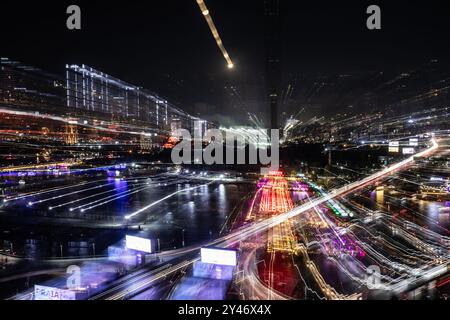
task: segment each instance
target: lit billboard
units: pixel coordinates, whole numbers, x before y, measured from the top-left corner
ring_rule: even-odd
[[[390,141],[389,143],[389,147],[398,147],[399,146],[399,142],[397,141]]]
[[[417,146],[419,145],[418,140],[418,138],[410,138],[409,141],[409,146]]]
[[[388,152],[391,153],[398,153],[399,151],[399,147],[389,147]]]
[[[126,248],[134,250],[143,252],[150,253],[152,252],[151,241],[150,239],[143,238],[132,236],[126,235]]]
[[[232,250],[213,248],[201,248],[201,261],[204,263],[231,266],[236,266],[237,262],[237,256],[236,251]]]
[[[410,147],[405,147],[407,148],[402,148],[402,153],[405,154],[414,154],[415,152],[414,148]]]
[[[76,293],[73,291],[60,289],[58,288],[43,286],[39,285],[35,285],[34,288],[34,300],[76,300]]]

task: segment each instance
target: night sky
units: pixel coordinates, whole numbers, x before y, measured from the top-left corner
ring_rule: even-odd
[[[264,85],[265,68],[263,0],[209,0],[205,1],[235,66],[230,72],[194,0],[133,1],[115,3],[111,1],[2,1],[0,16],[0,55],[62,75],[66,63],[86,64],[129,82],[159,93],[189,112],[198,113],[226,124],[247,123],[247,112],[255,113],[263,120],[267,108]],[[336,74],[386,72],[394,74],[421,67],[433,59],[439,59],[441,69],[448,70],[450,49],[449,41],[450,13],[445,6],[446,1],[315,1],[281,0],[282,32],[282,67],[283,87],[292,84],[295,88],[284,110],[287,114],[294,113],[300,102],[304,105],[311,97],[304,88],[312,88],[321,75],[331,76]],[[82,11],[82,31],[70,31],[66,29],[66,7],[71,4],[78,4]],[[380,5],[382,12],[382,30],[370,31],[366,28],[366,7],[371,4]],[[324,102],[320,111],[329,106]]]

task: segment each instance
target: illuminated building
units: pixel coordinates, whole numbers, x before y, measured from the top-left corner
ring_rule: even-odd
[[[85,65],[66,65],[66,99],[67,107],[91,111],[97,113],[109,114],[112,118],[144,121],[158,127],[164,127],[167,114],[167,101],[160,99],[156,96],[149,93],[137,86],[130,84],[97,70]]]
[[[141,134],[139,141],[139,146],[142,152],[143,151],[148,151],[152,149],[153,148],[152,139],[150,135],[146,134]]]
[[[74,145],[78,143],[78,130],[76,125],[71,124],[67,124],[66,127],[65,143],[69,145]]]
[[[105,126],[109,129],[116,130],[124,130],[153,135],[151,140],[145,136],[141,139],[140,148],[145,150],[156,145],[162,146],[170,135],[173,128],[183,128],[193,133],[194,122],[201,119],[192,116],[172,104],[167,100],[147,90],[114,77],[85,65],[66,65],[65,79],[45,72],[37,68],[25,65],[7,58],[0,58],[0,107],[5,109],[9,113],[19,112],[28,113],[27,118],[36,116],[50,118],[54,116],[73,119],[73,123],[67,122],[47,137],[59,139],[70,145],[82,142],[79,138],[87,132],[94,134],[96,130],[92,126]],[[201,134],[205,132],[209,122],[202,120]],[[18,118],[16,114],[8,117]]]
[[[66,104],[68,108],[81,110],[82,112],[89,111],[96,114],[105,115],[115,120],[125,120],[129,122],[144,124],[152,128],[167,131],[165,132],[173,131],[172,127],[176,122],[176,126],[189,130],[192,130],[192,122],[197,119],[173,105],[170,102],[147,90],[132,84],[128,83],[85,65],[66,65]]]
[[[9,60],[8,58],[0,58],[0,105],[6,107],[11,107],[16,109],[33,111],[38,112],[57,112],[60,107],[64,105],[64,88],[62,79],[54,75],[52,75],[34,67],[24,65],[16,61]]]
[[[203,140],[203,137],[206,132],[207,128],[207,122],[203,120],[198,119],[198,120],[194,122],[194,139],[198,139]]]
[[[269,136],[268,138],[267,130],[258,127],[258,129],[246,126],[236,126],[228,128],[222,127],[219,129],[226,135],[235,136],[239,143],[246,144],[246,143],[251,144],[257,148],[265,148],[270,145]]]
[[[182,129],[182,124],[180,119],[178,118],[173,118],[171,121],[170,127],[171,131],[171,134],[174,135],[174,134],[177,130]]]
[[[163,147],[167,149],[171,149],[178,143],[179,139],[176,137],[173,136],[169,137],[169,138],[167,142]]]
[[[269,100],[271,129],[279,129],[280,126],[279,121],[279,95],[281,79],[281,47],[282,47],[280,38],[281,30],[281,21],[279,11],[279,0],[264,0],[264,20],[265,24],[264,37],[266,61],[266,84],[267,96]]]

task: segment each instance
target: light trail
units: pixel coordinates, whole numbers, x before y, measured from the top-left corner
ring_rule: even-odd
[[[105,179],[100,179],[91,181],[87,182],[84,182],[72,185],[65,186],[59,187],[55,187],[42,190],[44,191],[32,192],[18,196],[12,197],[8,197],[3,200],[3,202],[8,202],[12,201],[19,200],[30,197],[34,197],[49,193],[57,192],[63,190],[79,187],[105,181]],[[159,175],[154,175],[137,179],[135,178],[131,178],[125,179],[125,181],[134,180],[139,180],[143,179],[159,177],[161,175],[157,174]]]
[[[35,192],[33,192],[23,195],[4,199],[3,202],[8,202],[22,199],[30,197],[34,197],[40,195],[59,191],[62,190],[73,188],[85,185],[92,184],[97,182],[104,181],[104,179],[100,179],[102,180],[97,180],[89,182],[85,182],[74,185],[72,185],[61,187],[56,187],[47,189],[43,191]]]
[[[438,148],[438,144],[435,139],[431,139],[432,146],[423,151],[416,154],[404,160],[390,166],[365,178],[334,190],[327,194],[297,207],[288,212],[279,215],[262,221],[249,226],[245,226],[227,235],[205,244],[207,246],[230,247],[250,237],[265,231],[285,221],[308,211],[319,205],[324,203],[336,197],[341,196],[353,190],[358,189],[372,183],[376,180],[392,173],[403,167],[408,165],[414,161],[414,157],[421,157],[433,152]],[[198,247],[185,248],[186,252],[190,252],[194,250],[197,250],[203,246],[196,246]],[[445,269],[441,268],[438,268],[436,274],[440,274]],[[425,276],[429,276],[428,272]]]
[[[84,212],[106,204],[142,191],[154,187],[152,186],[146,186],[139,188],[125,191],[120,193],[116,195],[109,196],[77,207],[71,208],[70,207],[70,211],[76,210],[81,208],[80,212]]]
[[[31,206],[35,204],[39,204],[44,203],[49,201],[58,199],[72,195],[80,193],[84,193],[84,192],[92,190],[101,188],[114,184],[113,182],[109,183],[108,183],[92,187],[75,191],[52,197],[43,199],[36,201],[32,201],[28,202],[28,205]]]
[[[74,207],[70,207],[69,211],[73,211],[77,209],[86,208],[84,207],[88,207],[90,208],[80,210],[83,212],[89,209],[91,209],[95,206],[89,207],[90,205],[96,204],[100,202],[105,201],[104,204],[108,203],[120,198],[121,195],[128,195],[132,194],[133,191],[139,191],[149,187],[137,188],[138,187],[143,185],[139,184],[132,187],[131,186],[129,190],[122,191],[112,195],[93,201]],[[97,196],[103,193],[104,192],[102,192],[89,197],[83,198],[76,200],[70,202],[73,203],[78,202],[78,200],[80,200]],[[127,187],[119,188],[117,190],[125,188],[129,188],[128,185]],[[117,191],[114,189],[108,192],[115,191]],[[111,199],[110,201],[106,201],[107,199],[108,200]],[[67,204],[62,204],[65,205]]]
[[[414,279],[418,274],[427,273],[425,267],[432,266],[431,262],[439,263],[439,257],[436,258],[436,253],[433,249],[423,242],[417,239],[411,234],[397,226],[399,232],[396,232],[405,239],[407,243],[411,244],[417,251],[411,250],[403,246],[393,239],[386,235],[389,241],[383,240],[377,236],[372,235],[370,231],[365,228],[358,225],[356,223],[346,228],[340,228],[330,221],[330,226],[333,232],[338,228],[340,234],[346,234],[352,238],[356,239],[356,243],[365,250],[366,254],[370,254],[371,258],[376,260],[378,265],[382,265],[390,272],[398,274],[405,273]],[[402,256],[408,262],[416,261],[416,264],[423,264],[420,268],[411,267],[400,262],[393,261],[371,246],[358,238],[354,233],[349,230],[354,227],[359,227],[371,235],[376,244],[378,240],[383,241],[383,245],[397,253],[392,256],[398,259]],[[325,254],[349,277],[354,281],[370,286],[366,278],[367,268],[358,261],[352,255],[348,256],[352,262],[347,268],[336,259],[329,256],[326,250]],[[397,279],[393,279],[387,276],[383,276],[383,279],[388,280],[389,283],[394,283],[400,281]],[[321,238],[321,243],[325,245],[328,242],[333,243],[329,237],[326,234],[326,239]],[[362,278],[352,275],[357,269],[361,270]],[[383,284],[382,287],[388,291],[392,288],[388,285]],[[376,248],[381,249],[379,245]],[[338,234],[335,235],[340,238]]]
[[[159,203],[172,197],[180,193],[193,190],[199,188],[210,185],[211,184],[215,182],[216,181],[211,181],[211,182],[197,186],[186,188],[172,193],[138,210],[125,216],[125,219],[130,219],[135,216],[145,211]]]
[[[122,186],[124,187],[113,188],[113,189],[98,193],[88,196],[84,197],[74,200],[57,205],[51,206],[52,209],[54,209],[62,207],[75,203],[79,202],[95,197],[97,197],[101,195],[111,193],[120,190],[128,188],[128,186]],[[144,185],[142,184],[138,184],[136,185],[132,187]],[[70,211],[73,211],[74,208],[70,208]]]
[[[36,118],[45,119],[61,122],[72,125],[74,124],[72,118],[67,118],[56,116],[49,115],[45,114],[36,114],[32,112],[21,111],[17,111],[6,109],[0,108],[0,113],[12,114],[13,115],[28,116]],[[111,128],[106,127],[114,123],[105,122],[105,127],[94,125],[87,124],[79,120],[76,124],[77,126],[89,128],[98,130],[103,132],[118,133],[123,133],[140,136],[145,135],[150,135],[150,133],[142,131],[138,131],[118,130]],[[158,129],[157,131],[161,133],[168,133],[163,130]]]
[[[252,214],[255,206],[256,199],[259,194],[263,189],[264,188],[259,188],[256,192],[252,199],[252,201],[248,211],[246,215],[245,221],[247,221],[251,219],[252,218]]]
[[[116,294],[105,299],[107,300],[121,300],[131,293],[140,291],[153,283],[158,280],[162,279],[175,272],[179,271],[188,266],[194,263],[199,258],[195,258],[195,259],[183,261],[183,262],[168,268],[142,280],[137,282],[133,282],[130,286],[127,282],[127,289],[123,290]]]
[[[138,281],[143,279],[149,276],[163,271],[171,266],[170,264],[166,264],[166,265],[160,267],[156,269],[151,271],[145,272],[145,268],[135,273],[131,278],[132,279],[126,279],[124,282],[123,279],[122,279],[118,281],[118,285],[114,287],[96,295],[88,299],[91,300],[99,300],[99,299],[108,297],[108,295],[112,295],[117,296],[118,292],[118,290],[123,290],[120,292],[127,292],[126,288],[131,285],[130,284],[129,282],[133,283],[137,283]]]
[[[288,300],[289,298],[276,291],[272,289],[263,282],[257,275],[257,271],[255,267],[256,266],[255,259],[257,249],[253,248],[250,252],[246,253],[243,258],[243,270],[245,277],[242,281],[249,284],[245,286],[246,291],[249,291],[248,295],[250,299],[255,300],[256,298],[261,299],[266,299],[269,295],[271,300]]]
[[[76,210],[81,208],[81,213],[106,204],[125,197],[156,186],[161,186],[161,183],[155,184],[145,183],[143,184],[137,184],[130,187],[130,190],[123,191],[116,194],[105,197],[76,207],[70,208],[70,211]],[[174,183],[165,182],[162,186],[168,186]]]
[[[225,242],[237,242],[257,233],[264,231],[274,226],[309,210],[338,196],[341,196],[355,189],[363,187],[384,176],[388,175],[397,170],[409,164],[414,161],[414,157],[422,157],[432,152],[438,148],[437,142],[432,138],[432,146],[421,152],[402,161],[373,174],[363,179],[333,190],[329,193],[316,199],[312,199],[310,202],[295,208],[292,210],[266,220],[256,223],[253,225],[240,230],[224,237],[228,239],[219,239],[218,242],[222,241]]]
[[[223,44],[222,40],[216,27],[214,23],[207,7],[206,6],[205,2],[202,0],[197,0],[197,4],[198,4],[202,14],[204,17],[216,42],[219,48],[223,55],[223,56],[227,63],[227,67],[231,70],[234,66],[234,65],[228,53]]]
[[[204,246],[209,246],[230,247],[250,237],[265,231],[285,221],[308,211],[336,197],[341,196],[372,183],[376,180],[390,174],[403,167],[408,165],[414,161],[414,157],[420,157],[432,152],[438,148],[437,142],[432,138],[432,146],[425,150],[400,162],[373,174],[363,179],[333,190],[329,193],[314,199],[307,203],[295,208],[290,211],[254,224],[253,225],[245,226],[227,235],[203,245],[197,245],[176,250],[174,252],[162,253],[161,256],[168,255],[180,255],[197,251]],[[123,299],[128,295],[143,289],[150,285],[155,281],[163,278],[190,265],[199,259],[196,259],[184,261],[171,267],[166,270],[160,271],[133,284],[126,290],[122,290],[119,294],[114,295],[112,299]],[[446,263],[427,271],[423,271],[414,283],[426,281],[447,272],[448,268]],[[393,288],[399,292],[410,286],[410,282],[402,282]],[[164,198],[172,196],[177,193],[201,187],[204,185],[181,190]],[[341,298],[351,298],[348,296],[335,295],[332,291],[326,294]],[[155,204],[153,203],[132,214],[136,215]],[[316,278],[320,282],[323,280]],[[358,296],[350,296],[355,298]]]
[[[42,164],[25,165],[19,166],[8,167],[4,167],[0,168],[0,172],[21,171],[34,169],[41,168],[46,168],[54,166],[67,167],[68,167],[75,165],[79,165],[83,163],[79,161],[76,162],[58,162]]]

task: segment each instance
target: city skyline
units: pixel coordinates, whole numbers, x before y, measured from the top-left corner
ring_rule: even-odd
[[[120,301],[126,311],[135,299],[146,309],[185,319],[245,316],[280,317],[282,311],[301,312],[310,303],[317,314],[319,305],[336,313],[334,301],[348,301],[342,306],[366,306],[364,300],[380,300],[392,307],[396,300],[448,301],[450,293],[450,56],[448,13],[442,1],[355,1],[311,2],[283,0],[172,0],[161,2],[129,2],[119,5],[102,1],[88,1],[26,4],[9,1],[2,7],[0,67],[0,301],[54,300],[86,300],[85,305],[95,305],[100,300]],[[360,317],[373,309],[354,314]]]
[[[229,73],[200,13],[189,1],[152,8],[152,4],[132,3],[124,10],[111,5],[80,3],[84,27],[76,32],[65,29],[66,4],[62,2],[51,6],[29,5],[21,10],[20,20],[7,16],[2,21],[4,48],[2,55],[60,74],[66,63],[86,64],[129,82],[156,92],[185,107],[192,114],[202,112],[211,117],[215,114],[226,124],[253,124],[245,112],[253,113],[267,125],[268,105],[264,79],[265,49],[263,11],[263,2],[251,1],[224,4],[220,2],[208,3],[211,13],[217,12],[218,26],[224,42],[240,67]],[[381,30],[370,31],[365,28],[367,2],[359,1],[352,5],[343,6],[326,2],[314,4],[296,4],[288,1],[281,4],[283,19],[281,46],[283,76],[280,91],[293,91],[289,100],[281,105],[285,118],[295,114],[295,108],[303,103],[313,113],[328,111],[326,106],[332,97],[327,92],[318,95],[328,102],[304,100],[307,90],[324,75],[331,76],[348,75],[365,73],[366,82],[379,72],[385,72],[392,79],[406,72],[420,68],[435,58],[448,71],[448,44],[441,40],[449,30],[445,21],[445,11],[439,9],[441,2],[435,1],[422,8],[417,3],[403,2],[381,2],[383,26]],[[174,61],[174,65],[160,64],[164,59]],[[58,39],[57,50],[53,50],[53,39]],[[234,119],[227,116],[225,111],[235,113]],[[15,42],[14,35],[27,41]],[[18,4],[7,3],[12,11]],[[128,35],[133,35],[133,41],[125,41]],[[28,43],[32,49],[24,50]]]

